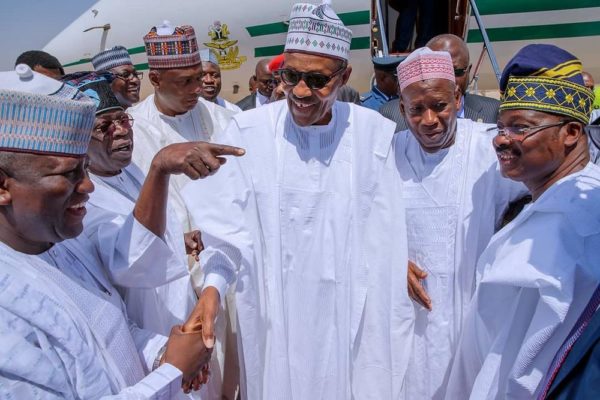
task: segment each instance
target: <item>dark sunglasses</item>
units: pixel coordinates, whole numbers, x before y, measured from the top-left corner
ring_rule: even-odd
[[[330,75],[313,72],[301,72],[290,69],[279,69],[278,72],[281,79],[286,85],[295,86],[302,80],[310,89],[315,90],[321,89],[327,85],[334,77],[344,71],[348,67],[344,64],[337,70]]]
[[[464,68],[456,68],[454,69],[454,73],[455,77],[461,77],[465,75],[470,68],[470,65]]]

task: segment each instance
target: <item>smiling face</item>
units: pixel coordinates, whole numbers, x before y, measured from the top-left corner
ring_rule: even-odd
[[[331,110],[336,100],[339,88],[347,82],[351,73],[351,68],[349,65],[344,71],[337,74],[321,89],[310,89],[302,79],[295,86],[284,84],[285,91],[290,112],[295,122],[300,126],[319,125],[327,124],[331,118]],[[301,53],[291,53],[285,53],[283,68],[299,72],[311,72],[330,76],[340,69],[343,61],[327,57]]]
[[[222,85],[220,68],[216,65],[211,62],[206,62],[202,62],[202,97],[208,101],[214,102],[219,94],[221,90],[221,83]]]
[[[83,231],[82,221],[86,213],[85,205],[94,187],[87,174],[86,168],[88,163],[87,157],[77,157],[25,154],[10,155],[12,160],[9,166],[6,165],[5,152],[0,157],[3,158],[0,191],[0,211],[3,221],[0,228],[0,239],[16,250],[31,254],[38,254],[48,249],[52,244],[75,237]]]
[[[561,170],[561,166],[582,135],[574,130],[582,130],[581,123],[574,122],[540,130],[526,138],[522,140],[513,139],[498,135],[492,141],[497,154],[502,175],[516,181],[523,182],[533,192],[550,184],[557,180],[556,172]],[[567,118],[534,110],[504,110],[500,113],[497,124],[499,128],[508,127],[525,128],[556,124]]]
[[[136,71],[133,65],[123,65],[111,69],[110,71],[120,77],[116,77],[111,84],[111,88],[116,97],[121,105],[125,108],[131,107],[132,105],[140,100],[141,80],[135,75]],[[122,78],[127,76],[127,79]]]
[[[406,87],[401,94],[400,108],[412,133],[425,152],[434,153],[453,144],[456,132],[456,125],[457,111],[460,100],[460,95],[454,83],[445,79],[432,79],[413,83]]]
[[[130,116],[121,110],[112,110],[96,116],[92,137],[88,150],[88,154],[90,159],[90,171],[96,175],[105,176],[112,176],[118,174],[120,171],[131,163],[133,147],[133,129],[125,124],[117,122],[117,124],[111,127],[112,121],[124,121]],[[113,133],[101,133],[107,129]]]
[[[183,114],[194,108],[198,101],[202,88],[202,66],[199,64],[195,66],[184,68],[157,70],[150,70],[149,77],[151,82],[155,89],[155,102],[160,112],[164,113],[165,115],[172,116]]]

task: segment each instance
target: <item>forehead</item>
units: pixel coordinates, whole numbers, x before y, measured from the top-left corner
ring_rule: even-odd
[[[504,110],[500,111],[498,118],[498,123],[507,126],[511,124],[520,123],[531,123],[533,124],[538,123],[541,121],[556,121],[561,120],[559,116],[545,112],[527,109],[512,109],[510,110]]]
[[[198,63],[198,65],[190,67],[184,68],[168,69],[160,71],[161,78],[168,80],[175,80],[179,79],[192,78],[197,76],[202,73],[202,65]]]
[[[111,69],[111,72],[119,74],[119,73],[128,72],[134,72],[135,70],[134,66],[130,64],[126,64],[128,65],[123,65],[115,67]]]
[[[429,80],[420,81],[413,83],[404,88],[401,93],[402,100],[407,102],[420,101],[425,101],[430,98],[436,98],[434,99],[445,98],[452,99],[454,96],[454,90],[455,86],[453,82],[445,79],[427,79]]]
[[[327,73],[335,71],[340,65],[340,61],[332,58],[310,54],[295,52],[284,53],[284,61],[283,66],[286,68],[291,68],[303,72],[327,72]]]
[[[202,71],[205,72],[220,72],[220,67],[211,62],[205,61],[204,60],[201,64]]]
[[[31,175],[34,173],[43,173],[59,172],[75,168],[78,165],[84,160],[84,156],[64,156],[44,154],[23,153],[19,153],[17,159],[19,164],[26,163],[30,168],[23,168],[21,172],[25,173],[27,175]]]
[[[120,117],[124,114],[124,111],[120,110],[111,110],[106,112],[105,112],[98,114],[97,114],[95,119],[97,122],[100,121],[108,121],[116,119]]]
[[[449,53],[455,66],[464,67],[464,65],[468,59],[468,52],[463,45],[454,40],[447,39],[440,42],[433,44],[430,48],[435,51],[445,51]]]

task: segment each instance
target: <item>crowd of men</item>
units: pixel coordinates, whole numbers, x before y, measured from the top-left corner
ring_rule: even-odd
[[[500,101],[468,93],[471,66],[467,46],[458,36],[440,34],[402,59],[374,59],[375,85],[362,99],[349,85],[351,29],[345,27],[327,1],[320,5],[299,3],[292,7],[283,55],[259,62],[249,83],[252,93],[235,105],[220,97],[221,73],[215,53],[197,46],[194,28],[162,22],[144,36],[152,95],[140,100],[141,72],[137,72],[125,47],[115,46],[92,57],[93,70],[66,74],[57,59],[46,53],[31,50],[19,57],[14,71],[0,72],[0,336],[0,398],[13,399],[383,399],[589,399],[600,397],[600,265],[600,169],[596,166],[598,133],[592,119],[593,81],[576,56],[554,45],[534,44],[521,48],[505,66],[500,83]]]

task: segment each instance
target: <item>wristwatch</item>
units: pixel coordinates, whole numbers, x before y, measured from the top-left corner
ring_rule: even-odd
[[[154,361],[152,367],[152,371],[156,370],[160,365],[163,357],[166,351],[167,347],[166,343],[165,345],[161,347],[161,348],[158,352],[157,356]]]

